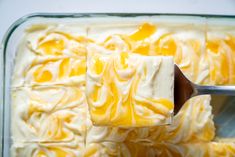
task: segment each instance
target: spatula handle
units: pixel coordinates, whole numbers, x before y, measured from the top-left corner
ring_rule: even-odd
[[[195,85],[195,84],[193,85],[195,90],[193,94],[193,96],[200,95],[210,94],[215,95],[234,95],[235,97],[235,86],[207,86]]]

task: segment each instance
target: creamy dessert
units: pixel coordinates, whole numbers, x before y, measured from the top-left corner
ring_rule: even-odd
[[[172,57],[148,57],[126,52],[113,53],[104,49],[92,45],[88,45],[87,68],[87,78],[86,82],[87,96],[87,100],[89,107],[91,119],[94,125],[102,126],[117,126],[132,127],[139,126],[137,127],[160,125],[171,123],[171,116],[173,113],[174,104],[173,103],[174,71],[174,63]]]
[[[86,76],[86,71],[93,71],[103,72],[102,62],[98,62],[94,69],[90,66],[91,60],[95,56],[108,59],[116,57],[115,63],[118,68],[123,68],[121,58],[130,65],[141,68],[140,64],[134,64],[138,61],[142,63],[147,62],[146,66],[157,60],[169,59],[173,57],[174,61],[189,79],[200,84],[233,84],[235,80],[233,73],[234,65],[233,55],[234,33],[235,27],[216,27],[212,25],[207,25],[203,22],[187,20],[181,23],[181,19],[171,20],[153,16],[142,18],[118,18],[104,20],[99,18],[92,22],[88,20],[87,26],[81,23],[73,24],[66,23],[62,24],[50,23],[46,25],[34,25],[27,29],[17,51],[12,82],[12,102],[11,106],[12,114],[11,122],[12,146],[11,152],[13,157],[45,157],[71,157],[84,156],[88,157],[119,156],[142,156],[182,156],[209,157],[224,156],[235,157],[235,147],[233,138],[222,141],[217,140],[215,125],[213,121],[212,108],[209,96],[200,96],[190,99],[173,118],[171,125],[159,126],[133,127],[96,126],[91,122],[93,116],[89,114],[88,102],[94,98],[88,94],[90,90],[99,79],[95,75]],[[143,85],[140,89],[136,88],[136,95],[149,96],[147,92],[142,92]],[[149,60],[145,57],[139,55],[156,56]],[[87,83],[86,78],[92,77],[96,79]],[[120,88],[129,88],[117,81]],[[138,114],[148,111],[144,109],[138,109]],[[168,95],[164,97],[172,101],[172,96]],[[100,116],[94,120],[106,120]],[[150,71],[146,71],[146,76],[152,71],[149,67]],[[165,85],[165,79],[161,85]],[[158,98],[165,95],[157,95]],[[119,75],[125,77],[129,75]],[[111,87],[113,91],[114,83]],[[101,115],[106,111],[101,111]]]
[[[83,156],[84,148],[84,143],[76,141],[72,141],[69,143],[35,143],[16,143],[12,145],[11,152],[11,156],[14,157],[76,157]]]
[[[12,135],[13,141],[33,141],[37,142],[50,141],[70,141],[76,139],[78,139],[83,142],[86,131],[86,120],[87,116],[85,98],[83,87],[59,86],[36,86],[32,87],[26,87],[12,91]]]
[[[228,157],[230,156],[234,156],[234,147],[235,147],[234,143],[230,142],[226,143],[220,142],[200,143],[202,142],[196,143],[184,144],[184,143],[176,145],[168,143],[159,143],[153,146],[147,146],[139,144],[134,144],[129,142],[114,144],[116,143],[106,142],[105,142],[97,144],[97,143],[90,144],[86,149],[86,150],[85,156],[110,156],[133,157],[177,157],[175,156],[190,157],[195,156],[200,157],[204,157],[211,156],[215,157],[224,156]]]
[[[48,85],[62,84],[71,85],[84,84],[85,79],[86,63],[86,46],[87,38],[84,37],[86,33],[85,28],[62,25],[57,26],[55,25],[41,25],[37,26],[33,26],[26,30],[26,34],[18,47],[18,53],[16,54],[16,58],[15,67],[12,79],[12,87],[32,86],[37,85],[50,86]]]
[[[153,23],[146,23],[138,21],[133,21],[127,22],[121,25],[117,23],[111,24],[108,22],[91,26],[88,33],[89,38],[93,39],[100,45],[101,45],[107,49],[118,52],[131,52],[143,55],[152,56],[174,56],[174,61],[191,81],[198,83],[203,83],[206,81],[209,74],[208,67],[208,61],[204,59],[206,59],[206,53],[205,49],[206,45],[205,32],[205,26],[200,24],[196,25],[193,25],[190,23],[172,23],[156,22],[153,18],[149,20]]]
[[[210,77],[210,82],[213,84],[234,84],[235,82],[235,35],[235,30],[230,26],[224,27],[220,26],[214,27],[210,26],[212,27],[208,27],[208,31],[206,35],[207,42],[206,49],[208,55],[207,56],[209,65]]]

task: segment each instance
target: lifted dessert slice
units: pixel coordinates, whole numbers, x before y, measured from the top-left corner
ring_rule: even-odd
[[[171,121],[171,116],[174,108],[173,99],[174,73],[174,63],[172,57],[149,57],[125,52],[117,53],[112,53],[109,51],[91,44],[88,48],[87,75],[87,98],[92,122],[96,125],[117,126],[130,127],[132,126],[136,127],[151,126],[169,124]]]

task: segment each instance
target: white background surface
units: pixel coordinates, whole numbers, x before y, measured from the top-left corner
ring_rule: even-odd
[[[205,14],[214,14],[231,15],[235,15],[235,0],[0,0],[0,42],[3,36],[7,29],[14,21],[23,16],[31,13],[42,12],[59,12],[57,13],[66,12],[77,12],[75,13],[83,12],[81,13],[88,12],[143,12],[147,13],[151,12],[158,13],[182,13]]]

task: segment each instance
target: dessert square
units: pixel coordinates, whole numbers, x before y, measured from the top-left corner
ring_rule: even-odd
[[[212,21],[212,22],[208,24],[208,30],[206,34],[206,49],[209,66],[209,80],[210,84],[214,84],[221,85],[228,84],[232,85],[235,84],[235,32],[235,28],[234,26],[226,25],[222,26]]]
[[[83,92],[82,87],[62,86],[41,86],[37,87],[26,87],[18,89],[12,91],[12,128],[12,137],[13,141],[24,142],[67,142],[76,139],[80,141],[84,141],[86,128],[87,109],[84,91]]]
[[[84,28],[67,25],[61,25],[57,24],[53,25],[45,25],[34,25],[29,28],[25,30],[25,34],[22,38],[16,51],[17,51],[15,59],[15,67],[13,72],[12,81],[12,87],[17,87],[39,85],[64,84],[84,83],[83,79],[84,80],[86,68],[86,43],[88,39],[86,37],[86,29]]]
[[[11,148],[11,157],[55,157],[78,157],[83,156],[84,153],[83,152],[85,147],[84,143],[80,142],[79,142],[75,140],[69,143],[40,143],[42,142],[34,143],[14,143]]]
[[[153,57],[143,56],[126,52],[114,53],[92,44],[88,47],[87,68],[87,84],[86,93],[91,119],[94,125],[116,126],[131,127],[138,127],[159,125],[168,124],[171,122],[171,118],[174,106],[173,101],[174,75],[174,65],[173,58],[169,56]]]

